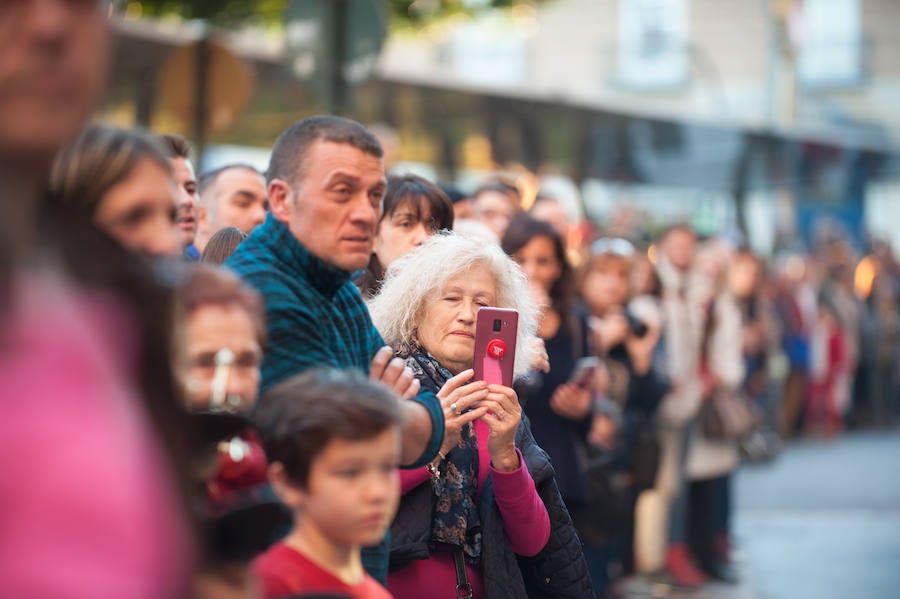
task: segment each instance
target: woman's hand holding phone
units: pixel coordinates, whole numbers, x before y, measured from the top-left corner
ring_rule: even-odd
[[[479,408],[485,408],[486,412],[480,419],[490,426],[490,434],[488,442],[488,448],[491,458],[492,465],[497,471],[508,472],[518,469],[520,465],[515,443],[515,435],[521,420],[522,409],[519,404],[517,395],[512,388],[501,385],[492,384],[487,386],[488,392],[487,397],[479,403]]]
[[[484,416],[488,409],[480,404],[489,394],[488,385],[482,381],[474,381],[470,382],[474,375],[473,369],[467,369],[449,379],[443,386],[436,395],[440,402],[443,409],[445,424],[445,436],[440,452],[445,455],[460,443],[460,431],[464,425]]]

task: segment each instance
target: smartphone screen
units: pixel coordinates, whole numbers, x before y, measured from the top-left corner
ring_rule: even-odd
[[[571,375],[569,382],[577,385],[581,387],[586,387],[595,371],[600,367],[600,360],[596,357],[583,357],[578,359]]]
[[[474,380],[483,380],[490,384],[501,384],[508,387],[512,387],[516,350],[518,311],[511,309],[484,307],[478,310],[476,321],[475,346],[473,360]]]

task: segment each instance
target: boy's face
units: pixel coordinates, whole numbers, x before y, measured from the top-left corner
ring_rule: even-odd
[[[336,545],[344,547],[373,545],[381,541],[395,514],[399,503],[399,477],[397,469],[400,459],[400,434],[397,428],[391,427],[373,438],[361,441],[331,440],[320,454],[313,459],[305,489],[295,489],[297,502],[289,507],[300,510],[300,529],[316,528],[321,536]]]

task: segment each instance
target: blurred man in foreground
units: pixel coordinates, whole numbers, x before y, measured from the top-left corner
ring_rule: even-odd
[[[3,214],[0,253],[0,397],[4,397],[5,455],[0,472],[0,587],[4,596],[23,598],[184,597],[190,560],[182,512],[170,476],[171,463],[158,444],[172,405],[155,401],[165,395],[169,372],[161,367],[154,382],[141,379],[141,363],[158,337],[141,335],[142,317],[121,285],[102,285],[106,259],[121,265],[130,258],[120,246],[80,222],[49,223],[53,210],[42,211],[41,196],[54,154],[75,135],[101,96],[109,52],[103,1],[21,0],[3,3],[0,12],[0,208]],[[89,260],[94,267],[91,287],[73,281],[90,279],[84,266]]]

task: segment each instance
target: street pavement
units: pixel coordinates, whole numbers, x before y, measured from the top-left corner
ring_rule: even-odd
[[[831,441],[805,440],[788,444],[774,461],[764,464],[745,465],[738,471],[734,482],[736,562],[743,579],[739,585],[711,584],[694,593],[673,592],[664,587],[636,583],[629,585],[635,592],[623,592],[624,597],[664,597],[674,599],[900,599],[900,432],[849,434]]]
[[[788,445],[779,457],[770,464],[743,467],[736,479],[736,541],[740,548],[739,559],[746,578],[745,586],[756,599],[835,599],[900,599],[900,432],[847,435],[832,441],[804,441]]]

